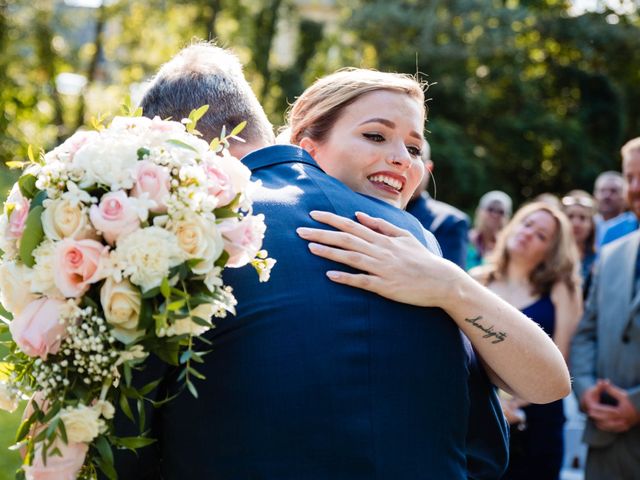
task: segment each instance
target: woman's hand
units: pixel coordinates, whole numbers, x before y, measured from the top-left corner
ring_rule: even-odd
[[[412,234],[381,219],[372,217],[360,212],[355,213],[359,223],[328,212],[313,211],[309,214],[315,220],[335,228],[337,231],[307,228],[298,228],[297,233],[304,239],[310,241],[309,248],[313,254],[349,266],[366,273],[350,273],[339,271],[328,271],[327,275],[332,281],[370,291],[395,301],[421,306],[436,306],[444,308],[451,297],[452,283],[465,273],[454,264],[432,253],[417,240]]]

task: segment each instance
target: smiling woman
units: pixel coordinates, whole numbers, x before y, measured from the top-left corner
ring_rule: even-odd
[[[302,94],[294,104],[289,115],[291,130],[291,142],[299,145],[310,153],[326,173],[340,180],[353,190],[379,199],[403,209],[422,179],[424,168],[421,155],[424,144],[423,130],[425,114],[423,86],[410,76],[366,70],[345,69],[323,78],[315,83]]]

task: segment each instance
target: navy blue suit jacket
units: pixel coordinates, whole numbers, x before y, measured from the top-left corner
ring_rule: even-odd
[[[423,192],[421,196],[411,201],[407,207],[407,211],[416,217],[427,230],[434,234],[442,250],[443,256],[466,270],[466,262],[469,222],[468,216],[456,208],[446,203],[432,199],[427,193]]]
[[[269,282],[260,284],[252,268],[225,270],[225,282],[233,287],[238,300],[237,315],[217,322],[217,328],[210,332],[213,349],[199,369],[208,379],[197,382],[198,400],[186,392],[153,413],[153,433],[159,443],[141,451],[141,460],[122,467],[121,478],[168,478],[300,480],[419,479],[448,480],[467,479],[467,433],[473,383],[468,382],[471,364],[467,345],[455,324],[441,309],[416,307],[393,302],[371,293],[333,283],[325,277],[326,270],[346,268],[310,254],[307,243],[295,234],[296,226],[319,226],[307,214],[312,210],[328,210],[351,218],[358,209],[407,229],[433,249],[433,239],[412,216],[381,201],[352,192],[344,184],[326,175],[302,149],[290,146],[276,146],[254,152],[242,160],[264,184],[255,197],[254,212],[265,214],[268,228],[264,246],[277,261]],[[491,452],[492,461],[482,462],[483,453],[476,455],[482,464],[501,463],[494,453],[504,446],[504,436],[488,441],[497,448]],[[500,430],[501,418],[484,416],[476,425],[479,435],[487,422]],[[485,394],[475,407],[486,413],[495,406],[494,398]]]

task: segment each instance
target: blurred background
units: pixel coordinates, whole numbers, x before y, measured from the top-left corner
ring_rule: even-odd
[[[117,114],[128,96],[135,104],[148,80],[161,64],[194,39],[216,39],[221,46],[231,47],[245,64],[248,77],[274,124],[281,125],[285,109],[316,78],[346,65],[419,74],[432,85],[428,91],[429,120],[426,126],[435,166],[436,197],[471,213],[482,193],[497,188],[510,194],[516,203],[543,192],[561,193],[578,187],[591,192],[597,173],[620,168],[619,147],[628,139],[640,134],[640,37],[639,0],[201,0],[0,0],[0,201],[18,174],[5,168],[8,161],[25,159],[28,146],[49,150],[92,119]],[[0,480],[11,478],[19,459],[5,448],[12,442],[18,417],[0,412]]]

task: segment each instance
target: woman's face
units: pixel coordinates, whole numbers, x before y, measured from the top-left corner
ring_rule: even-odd
[[[546,211],[542,210],[532,213],[523,219],[521,223],[514,228],[507,240],[507,248],[512,258],[516,257],[527,260],[529,264],[535,266],[544,260],[548,252],[558,228],[554,217]]]
[[[353,190],[385,201],[399,208],[404,208],[424,175],[424,165],[421,159],[421,153],[424,141],[422,133],[424,121],[422,105],[416,100],[403,93],[381,90],[364,94],[343,110],[324,142],[319,143],[305,137],[300,143],[314,158],[326,173],[340,180]]]
[[[492,232],[495,234],[503,228],[506,222],[506,213],[504,207],[500,201],[493,201],[485,208],[481,210],[482,219],[481,220],[481,225],[483,226],[483,230]]]
[[[591,209],[578,205],[574,205],[565,207],[565,212],[571,223],[574,237],[578,244],[583,244],[588,238],[591,233],[592,226]]]

